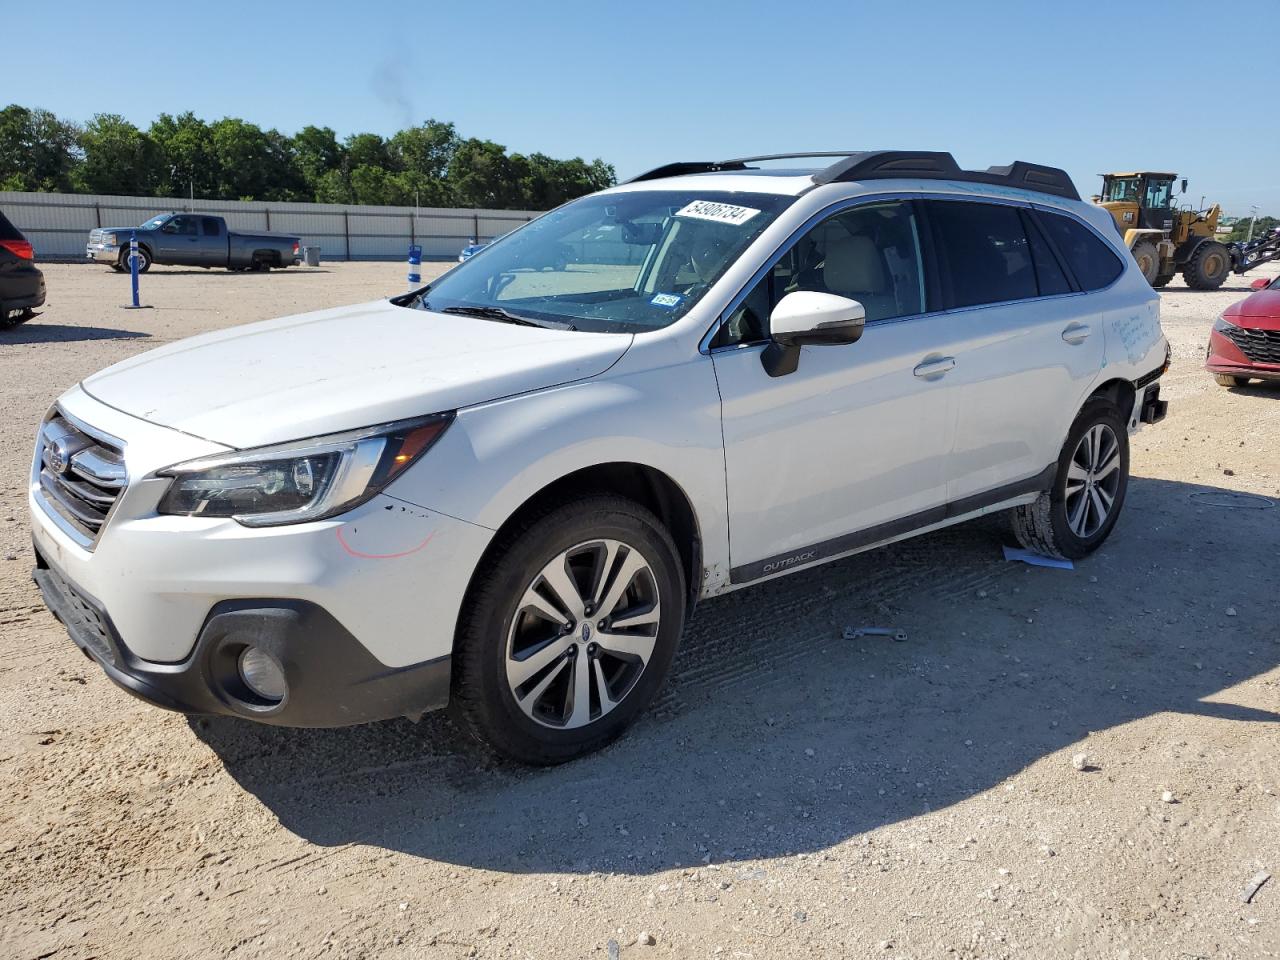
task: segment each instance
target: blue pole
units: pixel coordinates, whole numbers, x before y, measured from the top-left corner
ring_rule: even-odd
[[[421,246],[416,244],[409,247],[407,282],[409,290],[412,291],[421,286],[421,274],[420,270],[422,250]]]
[[[131,231],[130,246],[131,285],[132,291],[132,308],[140,308],[139,291],[139,268],[138,245],[135,231]]]

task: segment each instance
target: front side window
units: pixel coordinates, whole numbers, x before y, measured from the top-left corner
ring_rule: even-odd
[[[797,291],[826,292],[856,300],[864,307],[867,322],[916,315],[924,312],[925,299],[919,234],[913,208],[908,200],[858,206],[821,222],[792,245],[738,307],[730,313],[717,336],[714,346],[753,342],[768,338],[768,316],[786,294]]]
[[[1109,285],[1123,273],[1124,264],[1108,245],[1084,225],[1069,217],[1040,211],[1038,217],[1081,287],[1086,290],[1097,290]]]
[[[953,307],[965,307],[1032,298],[1039,292],[1032,254],[1018,209],[1011,206],[961,201],[930,201],[928,208],[938,253],[945,263],[951,292],[949,303]]]
[[[1113,178],[1106,186],[1103,197],[1103,201],[1114,202],[1134,202],[1138,200],[1140,185],[1140,177],[1130,178]]]
[[[688,312],[748,246],[796,198],[789,196],[721,191],[639,190],[585,197],[542,216],[461,263],[407,305],[503,320],[601,332],[646,332],[667,326]]]
[[[188,216],[174,216],[165,227],[170,232],[185,236],[194,236],[198,235],[198,226],[196,217]]]
[[[1153,180],[1148,182],[1145,199],[1144,207],[1157,209],[1170,207],[1171,201],[1172,180]]]

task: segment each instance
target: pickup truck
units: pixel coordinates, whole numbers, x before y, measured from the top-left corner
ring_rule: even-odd
[[[146,272],[152,264],[195,266],[207,268],[222,267],[232,270],[264,270],[287,267],[300,261],[300,238],[279,234],[240,233],[228,229],[224,218],[203,214],[169,213],[154,217],[137,227],[93,229],[86,247],[86,259],[109,264],[116,271],[129,272],[130,235],[136,232],[139,252],[139,272]]]

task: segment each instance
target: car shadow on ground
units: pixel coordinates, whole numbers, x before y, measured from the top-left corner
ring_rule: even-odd
[[[140,278],[140,282],[154,277],[177,276],[236,277],[263,275],[263,271],[244,270],[230,270],[219,267],[189,269],[156,265]],[[304,275],[330,273],[331,271],[324,268],[295,266],[286,268],[273,268],[265,273],[268,275]]]
[[[38,323],[34,319],[9,330],[0,330],[0,345],[9,344],[28,344],[58,342],[74,342],[108,340],[123,340],[149,338],[151,334],[143,332],[93,326],[52,323]]]
[[[192,730],[220,756],[227,771],[296,834],[321,845],[363,843],[439,861],[508,872],[637,873],[822,850],[861,833],[962,802],[1094,732],[1166,712],[1257,725],[1259,738],[1280,733],[1280,714],[1233,701],[1232,686],[1280,665],[1270,577],[1239,568],[1239,543],[1248,543],[1251,556],[1274,556],[1280,547],[1280,506],[1210,486],[1134,478],[1122,520],[1105,548],[1070,571],[1029,567],[1000,559],[1006,528],[991,517],[703,603],[690,624],[667,691],[628,736],[601,753],[555,769],[531,770],[495,760],[464,740],[442,715],[339,730],[281,730],[228,719],[192,719]],[[903,628],[909,639],[842,639],[843,627],[871,624]],[[1062,758],[1063,778],[1109,774],[1130,758],[1106,756],[1101,774],[1079,774]]]
[[[1234,386],[1226,388],[1232,393],[1265,397],[1280,397],[1280,380],[1253,380],[1245,386]]]

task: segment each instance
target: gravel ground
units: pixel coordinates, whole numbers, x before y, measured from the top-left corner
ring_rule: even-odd
[[[1235,491],[1280,498],[1280,385],[1223,390],[1199,367],[1211,319],[1248,289],[1241,277],[1213,295],[1170,285],[1162,299],[1175,365],[1164,381],[1171,417],[1135,438],[1129,502],[1107,548],[1069,572],[1002,562],[1003,527],[977,522],[706,603],[696,611],[666,694],[631,734],[598,756],[543,772],[503,765],[464,743],[442,715],[336,731],[289,731],[167,714],[125,696],[75,650],[32,586],[24,489],[33,433],[41,414],[66,385],[114,361],[194,332],[391,293],[403,285],[402,264],[337,264],[260,276],[158,268],[142,282],[151,311],[123,312],[128,279],[87,265],[46,266],[51,298],[41,317],[0,339],[0,874],[0,956],[17,958],[348,957],[573,957],[1252,958],[1280,956],[1280,875],[1241,902],[1252,877],[1280,871],[1280,640],[1274,559],[1280,554],[1280,509],[1232,500]],[[839,639],[844,625],[905,628],[908,641]]]

